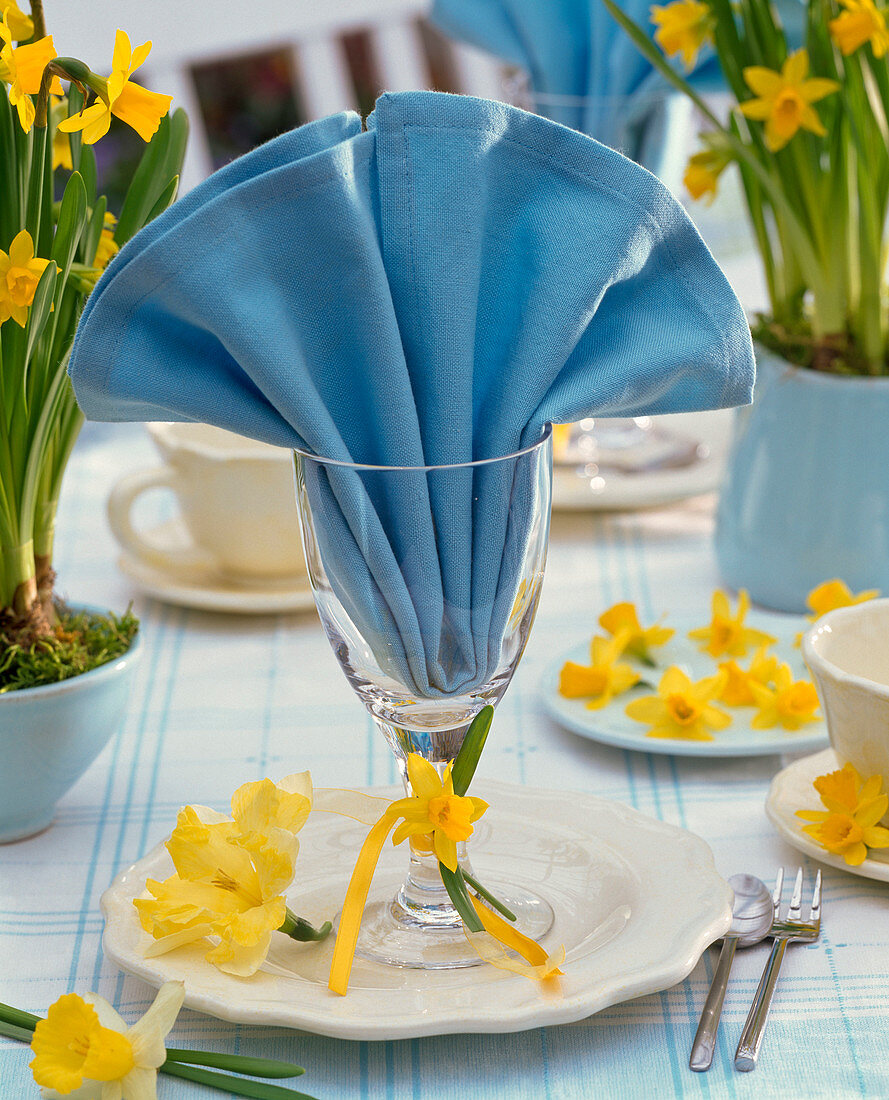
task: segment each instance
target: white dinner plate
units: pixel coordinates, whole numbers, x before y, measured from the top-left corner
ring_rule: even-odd
[[[587,709],[586,700],[565,698],[558,691],[560,670],[568,660],[584,665],[589,665],[590,642],[579,643],[548,666],[540,684],[540,696],[547,714],[561,726],[592,740],[622,748],[659,754],[697,756],[737,757],[811,751],[824,746],[829,740],[823,719],[804,724],[799,730],[786,730],[779,726],[769,729],[754,729],[750,724],[757,711],[752,707],[730,707],[717,703],[718,707],[732,716],[732,724],[725,729],[713,731],[713,741],[674,740],[647,737],[645,724],[628,717],[624,711],[627,703],[644,695],[656,694],[657,685],[667,666],[678,665],[694,681],[715,674],[718,663],[687,637],[688,631],[709,622],[709,612],[694,620],[684,616],[669,617],[663,624],[677,630],[670,643],[653,651],[659,667],[652,668],[633,662],[647,685],[638,686],[618,696],[603,709]],[[771,651],[782,661],[790,664],[796,678],[810,678],[799,648],[793,645],[796,635],[807,625],[804,619],[780,620],[752,613],[745,620],[747,625],[766,631],[779,639]],[[753,653],[738,661],[744,667]]]
[[[186,982],[186,1006],[230,1021],[289,1027],[345,1039],[381,1040],[464,1032],[507,1032],[579,1020],[611,1004],[671,987],[687,976],[706,947],[730,926],[731,890],[715,869],[711,851],[702,839],[678,827],[643,816],[627,806],[585,793],[535,789],[479,780],[472,790],[492,804],[472,839],[473,866],[481,881],[494,888],[498,878],[533,889],[551,904],[556,920],[542,942],[551,951],[564,944],[567,952],[560,998],[544,996],[532,981],[486,965],[454,970],[409,970],[356,958],[349,993],[342,998],[326,988],[334,937],[321,944],[299,944],[275,934],[268,966],[247,980],[228,976],[203,959],[207,946],[190,945],[154,959],[142,955],[151,938],[141,928],[132,899],[143,895],[146,877],[163,879],[173,871],[167,851],[159,845],[116,879],[103,896],[105,954],[121,968],[157,987],[170,978]],[[296,877],[299,892],[288,897],[290,908],[317,924],[337,916],[366,827],[334,814],[315,813],[301,832]],[[392,897],[407,867],[407,846],[385,845],[369,899]],[[400,787],[370,790],[377,796],[400,797]]]
[[[722,481],[731,437],[733,409],[707,412],[672,414],[652,418],[658,425],[701,443],[705,451],[705,457],[685,467],[628,474],[606,471],[586,472],[582,466],[554,467],[552,508],[561,511],[616,511],[649,508],[670,504],[717,490]]]
[[[228,581],[210,568],[196,566],[164,568],[124,552],[118,559],[118,568],[144,594],[162,601],[193,609],[243,614],[269,614],[293,612],[314,609],[314,600],[307,577],[293,582],[241,585]],[[147,535],[153,544],[177,550],[191,544],[183,523],[174,518],[148,530]]]
[[[815,754],[796,760],[773,778],[766,800],[766,811],[768,818],[787,842],[804,853],[831,867],[864,877],[889,882],[889,849],[873,849],[863,863],[857,866],[848,865],[842,856],[829,853],[802,829],[808,822],[796,816],[796,810],[826,810],[812,784],[817,777],[837,770],[842,766],[832,747]]]

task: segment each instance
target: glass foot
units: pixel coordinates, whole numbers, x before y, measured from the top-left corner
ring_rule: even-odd
[[[477,965],[483,962],[466,938],[461,921],[454,921],[454,912],[450,905],[424,906],[421,915],[403,902],[400,893],[393,898],[395,883],[376,901],[371,901],[365,909],[355,955],[369,960],[393,966],[418,969],[454,969]],[[553,910],[546,900],[529,890],[492,881],[484,885],[517,916],[515,927],[534,941],[542,938],[552,926],[554,918]],[[339,915],[334,926],[338,927]]]

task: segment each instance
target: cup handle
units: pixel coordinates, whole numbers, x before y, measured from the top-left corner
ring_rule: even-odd
[[[181,549],[162,545],[146,538],[135,529],[131,520],[132,508],[137,498],[149,489],[164,488],[173,490],[176,479],[176,473],[168,466],[159,466],[131,474],[121,479],[112,489],[107,504],[107,516],[112,532],[122,548],[142,561],[164,570],[205,567],[213,563],[206,553],[194,547]]]

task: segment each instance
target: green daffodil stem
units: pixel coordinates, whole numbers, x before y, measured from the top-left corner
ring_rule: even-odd
[[[0,1003],[0,1022],[8,1024],[22,1028],[32,1032],[39,1021],[40,1017],[5,1004]]]
[[[188,1080],[235,1095],[261,1100],[316,1100],[314,1098],[296,1090],[249,1080],[214,1071],[225,1070],[255,1077],[276,1078],[288,1078],[298,1076],[305,1072],[303,1068],[295,1064],[255,1057],[171,1048],[167,1052],[167,1060],[159,1069],[160,1073]],[[0,1002],[0,1035],[29,1044],[40,1017]],[[201,1068],[213,1066],[214,1070]]]
[[[0,1035],[29,1044],[30,1044],[33,1033],[31,1029],[20,1027],[10,1024],[0,1022]]]
[[[30,0],[31,17],[34,25],[33,41],[37,41],[46,35],[46,30],[44,13],[42,0]]]
[[[272,1078],[291,1078],[305,1074],[304,1068],[295,1064],[256,1057],[222,1053],[171,1048],[167,1048],[167,1063],[185,1064],[210,1067],[216,1069],[255,1077]]]
[[[470,900],[462,873],[459,867],[453,872],[439,861],[440,874],[451,901],[469,931],[474,932],[484,931],[484,927]]]
[[[459,796],[465,795],[475,771],[489,731],[493,717],[493,707],[489,705],[482,708],[474,718],[468,729],[451,771],[454,793]]]
[[[518,918],[507,907],[488,891],[471,875],[465,871],[462,871],[462,876],[466,882],[472,887],[475,892],[485,900],[502,915],[507,919],[514,922]]]
[[[277,930],[298,941],[304,942],[315,941],[322,941],[327,938],[332,928],[331,922],[327,921],[317,929],[310,923],[304,919],[292,913],[288,907],[284,923]]]
[[[201,1068],[168,1061],[161,1066],[159,1072],[213,1088],[230,1095],[251,1098],[255,1100],[317,1100],[308,1094],[286,1087],[238,1077]]]

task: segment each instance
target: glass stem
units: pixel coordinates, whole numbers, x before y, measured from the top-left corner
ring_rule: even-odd
[[[462,931],[462,920],[453,905],[441,878],[438,861],[426,836],[409,837],[410,861],[406,877],[392,905],[394,919],[413,925],[424,925],[442,930]],[[457,754],[470,723],[441,730],[413,730],[375,718],[395,754],[407,796],[412,793],[407,773],[406,761],[408,753],[417,753],[433,764],[440,776]],[[465,843],[457,843],[458,866],[465,872],[473,873]]]

